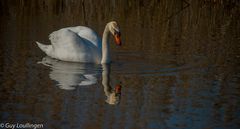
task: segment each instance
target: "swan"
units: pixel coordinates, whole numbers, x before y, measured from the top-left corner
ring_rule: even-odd
[[[39,48],[49,56],[56,59],[64,61],[74,62],[93,63],[101,64],[110,63],[111,61],[110,57],[109,36],[110,33],[114,36],[115,42],[117,45],[121,46],[120,30],[116,21],[112,21],[108,23],[107,23],[104,30],[102,40],[99,37],[96,32],[89,28],[84,26],[80,26],[63,28],[59,30],[52,32],[49,36],[49,40],[51,41],[51,45],[45,45],[37,41],[36,42]]]

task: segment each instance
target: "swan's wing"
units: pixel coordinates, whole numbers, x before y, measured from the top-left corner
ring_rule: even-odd
[[[49,35],[49,39],[51,40],[52,46],[54,52],[52,57],[58,59],[66,61],[73,61],[78,62],[76,61],[87,62],[99,62],[99,61],[101,58],[101,47],[98,47],[95,45],[99,43],[97,42],[91,42],[94,41],[98,41],[97,37],[96,39],[96,34],[95,36],[90,34],[92,32],[84,31],[78,31],[78,33],[75,32],[78,28],[71,29],[71,27],[67,28],[64,28],[54,32]],[[86,39],[86,35],[88,35],[89,39]],[[91,39],[92,41],[89,40]],[[81,37],[80,35],[81,33]]]
[[[88,42],[87,42],[81,37],[76,33],[72,31],[69,29],[62,29],[57,31],[56,31],[50,34],[49,38],[51,41],[53,47],[56,51],[56,49],[60,50],[64,49],[63,50],[71,51],[73,52],[77,50],[77,51],[86,52],[89,48]]]
[[[64,46],[65,48],[68,44],[69,45],[77,44],[82,45],[80,44],[84,42],[78,34],[68,29],[59,29],[61,30],[55,31],[49,35],[49,38],[53,46],[54,47],[58,47],[62,46],[62,47]]]
[[[68,29],[74,32],[79,35],[79,36],[85,40],[89,41],[89,42],[98,47],[101,47],[101,40],[96,32],[94,31],[90,28],[83,26],[78,26],[74,27],[69,27],[65,29]]]

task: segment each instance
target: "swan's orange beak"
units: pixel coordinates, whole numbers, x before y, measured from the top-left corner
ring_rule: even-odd
[[[115,43],[119,46],[121,46],[122,43],[121,42],[120,34],[116,34],[114,35],[115,41]]]

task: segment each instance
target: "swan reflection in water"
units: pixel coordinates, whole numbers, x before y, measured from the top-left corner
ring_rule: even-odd
[[[116,84],[114,88],[111,87],[110,82],[110,65],[108,64],[103,64],[99,65],[86,63],[80,63],[66,62],[54,59],[50,57],[46,56],[39,63],[44,65],[50,67],[51,70],[49,74],[49,77],[53,80],[57,82],[60,89],[69,90],[73,90],[78,86],[88,86],[96,84],[99,76],[102,72],[102,84],[104,88],[104,92],[107,97],[106,101],[108,104],[115,105],[119,103],[120,102],[121,92],[121,86],[120,84]]]
[[[103,71],[102,72],[102,84],[104,88],[105,96],[106,94],[107,98],[106,102],[109,104],[114,105],[119,104],[121,95],[121,86],[120,84],[116,84],[114,89],[113,90],[110,84],[110,65],[106,64],[102,64]]]
[[[94,68],[94,65],[89,64],[77,63],[60,61],[47,56],[48,57],[44,57],[40,63],[46,66],[49,66],[51,70],[49,74],[49,77],[53,80],[57,81],[58,83],[59,88],[66,90],[72,90],[76,88],[76,86],[87,86],[92,85],[97,83],[97,79],[96,77],[98,73],[96,66],[94,70],[88,69],[90,68]]]

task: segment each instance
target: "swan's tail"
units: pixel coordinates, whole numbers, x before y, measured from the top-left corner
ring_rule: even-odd
[[[48,55],[49,55],[50,50],[51,52],[52,46],[53,45],[45,45],[41,43],[36,41],[37,44],[40,49]]]

